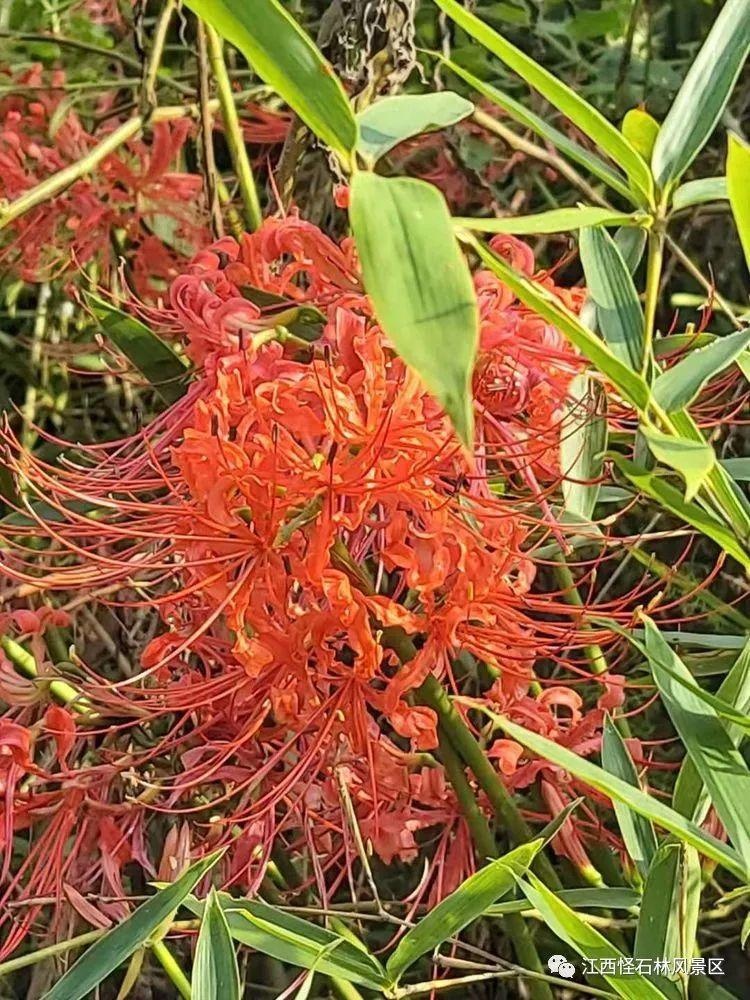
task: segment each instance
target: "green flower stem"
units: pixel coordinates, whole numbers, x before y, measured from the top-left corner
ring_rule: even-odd
[[[485,792],[502,827],[513,845],[521,845],[533,839],[534,834],[525,821],[507,789],[479,744],[452,703],[443,686],[433,675],[429,675],[415,693],[419,702],[436,712],[442,732],[455,750],[471,770],[480,786]],[[539,876],[550,889],[561,889],[561,883],[557,874],[547,857],[540,852],[535,859],[533,866]]]
[[[239,186],[243,207],[244,222],[250,231],[258,229],[262,221],[262,213],[250,161],[242,134],[231,83],[224,59],[222,41],[220,37],[212,27],[206,24],[206,32],[209,60],[217,87],[218,97],[225,128],[226,137]]]
[[[151,51],[144,69],[141,88],[140,107],[141,114],[145,117],[156,107],[156,82],[161,63],[171,18],[176,6],[176,0],[166,0],[158,17],[155,28]]]
[[[484,815],[479,808],[473,791],[464,773],[464,765],[445,734],[440,735],[439,756],[444,765],[448,779],[456,794],[460,807],[468,826],[476,849],[482,863],[498,857],[498,853],[495,838]],[[522,916],[516,913],[502,916],[503,924],[512,942],[519,963],[536,973],[544,971],[528,925]],[[533,1000],[554,1000],[549,984],[534,979],[529,988]]]
[[[93,715],[90,703],[76,688],[65,681],[59,680],[53,680],[48,683],[54,697],[60,702],[79,714],[89,716]],[[0,636],[0,646],[10,660],[22,674],[31,679],[39,679],[37,666],[33,656],[19,644],[6,636]]]
[[[578,590],[577,584],[569,567],[565,562],[555,563],[554,574],[562,590],[563,599],[572,606],[584,608],[583,601]],[[584,652],[593,673],[598,676],[607,673],[609,667],[599,644],[591,644],[584,647]]]
[[[169,978],[184,1000],[191,1000],[191,986],[190,982],[163,940],[151,942],[150,948]]]

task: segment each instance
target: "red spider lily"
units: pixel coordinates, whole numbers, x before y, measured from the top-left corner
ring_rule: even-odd
[[[542,516],[526,512],[544,501],[538,483],[557,478],[554,447],[567,386],[579,363],[557,334],[519,305],[497,280],[482,271],[475,277],[483,323],[477,381],[478,461],[468,464],[443,412],[381,334],[360,284],[352,243],[337,245],[308,223],[292,218],[270,221],[239,244],[226,238],[200,254],[172,285],[169,310],[144,310],[162,326],[181,331],[201,374],[186,396],[134,439],[81,449],[56,467],[21,452],[7,427],[3,432],[9,467],[58,514],[49,521],[30,508],[31,527],[5,527],[6,573],[21,585],[88,593],[120,586],[120,604],[135,603],[134,583],[146,589],[166,628],[144,651],[141,675],[114,683],[81,663],[81,686],[108,738],[73,782],[59,780],[79,741],[63,716],[43,704],[18,703],[31,720],[43,720],[60,766],[31,797],[5,796],[12,828],[28,830],[34,846],[7,888],[5,900],[30,898],[41,890],[64,897],[66,885],[118,888],[122,865],[131,857],[155,868],[143,845],[146,817],[193,816],[192,837],[206,846],[233,839],[224,870],[226,880],[257,888],[275,836],[308,845],[321,898],[343,884],[351,867],[353,841],[342,799],[344,787],[361,830],[383,861],[414,859],[419,837],[436,836],[435,855],[449,868],[422,888],[438,899],[474,866],[459,806],[431,752],[438,745],[433,712],[411,704],[410,694],[430,672],[457,688],[480,662],[498,678],[487,696],[512,717],[586,753],[597,748],[603,710],[584,711],[578,694],[559,683],[539,696],[531,694],[537,661],[592,642],[591,633],[579,634],[564,601],[546,597],[544,619],[534,610],[534,564],[526,552]],[[268,339],[279,307],[263,309],[247,296],[255,287],[298,305],[313,304],[327,320],[319,342]],[[489,749],[509,787],[525,787],[549,774],[543,761],[524,762],[505,741]],[[71,813],[99,818],[109,832],[94,848],[83,831],[70,847]],[[127,734],[145,721],[163,734],[135,753]],[[411,637],[415,649],[400,660],[387,639],[394,628]],[[533,268],[529,252],[514,240],[496,246]],[[515,490],[499,496],[490,486],[526,470]],[[168,853],[180,865],[189,852],[184,836]],[[579,848],[572,835],[558,841],[569,854]],[[25,538],[49,539],[30,555]],[[56,860],[42,872],[39,847]]]

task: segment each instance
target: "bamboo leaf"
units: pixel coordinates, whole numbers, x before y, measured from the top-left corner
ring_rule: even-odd
[[[542,915],[548,928],[559,938],[584,958],[600,962],[606,959],[621,961],[626,956],[598,931],[585,921],[532,873],[527,871],[526,880],[519,879],[518,884],[529,901]],[[619,997],[629,1000],[662,1000],[666,996],[653,982],[641,975],[634,973],[630,975],[602,975]]]
[[[566,511],[588,521],[592,518],[599,495],[604,453],[607,447],[607,421],[602,409],[604,395],[599,386],[585,373],[575,377],[569,388],[565,414],[562,424],[560,443],[560,467],[563,475],[562,490]]]
[[[666,435],[651,427],[641,426],[640,430],[655,458],[676,471],[684,478],[686,486],[685,498],[688,502],[693,499],[705,482],[707,477],[713,468],[716,460],[713,448],[705,442],[698,442],[672,435]]]
[[[355,945],[337,934],[258,900],[236,899],[227,893],[219,892],[217,898],[226,918],[231,935],[238,942],[284,962],[306,969],[315,969],[323,975],[335,976],[380,992],[387,982],[384,970],[376,958],[369,953],[363,944]],[[205,904],[194,897],[188,897],[184,905],[198,916],[202,916]]]
[[[145,943],[185,900],[195,886],[220,858],[224,851],[218,851],[189,867],[181,877],[137,908],[132,915],[96,942],[74,963],[45,996],[44,1000],[82,1000]]]
[[[730,132],[727,161],[727,188],[733,215],[737,226],[748,267],[750,268],[750,146],[735,134]]]
[[[217,898],[215,889],[212,889],[204,908],[194,962],[192,977],[192,1000],[240,1000],[241,993],[240,976],[236,955],[226,918]]]
[[[566,232],[588,227],[611,226],[639,226],[646,220],[646,216],[638,214],[624,214],[600,207],[580,206],[575,208],[556,209],[527,216],[514,216],[498,218],[454,218],[454,224],[470,231],[497,234],[527,235]]]
[[[647,204],[651,202],[653,194],[653,179],[648,165],[618,129],[573,90],[463,7],[455,0],[435,0],[438,6],[458,25],[552,103],[556,108],[578,127],[617,164],[622,167]]]
[[[633,889],[614,887],[595,887],[567,890],[560,890],[557,894],[558,898],[574,909],[629,909],[640,904],[641,894]],[[524,912],[533,908],[526,898],[506,901],[492,905],[485,912],[485,916],[501,916],[507,913]]]
[[[599,328],[612,353],[622,362],[637,372],[641,370],[643,363],[643,342],[644,320],[643,313],[631,273],[614,239],[602,228],[584,228],[580,235],[580,252],[590,299],[596,306]]]
[[[441,56],[442,63],[452,72],[469,84],[475,91],[494,103],[525,128],[530,130],[547,142],[552,144],[561,153],[569,159],[583,167],[629,201],[634,201],[634,197],[624,177],[606,162],[570,138],[563,132],[551,125],[520,102],[491,84],[484,81],[450,59]]]
[[[726,177],[719,176],[692,180],[680,185],[675,191],[672,203],[672,210],[676,212],[689,208],[708,203],[729,200],[729,195]]]
[[[653,622],[644,615],[645,646],[654,679],[660,691],[664,705],[684,746],[707,790],[712,803],[734,846],[743,859],[745,866],[750,870],[750,771],[714,709],[688,688],[694,683],[691,675],[680,659],[663,639]],[[675,681],[674,674],[683,677],[685,685]]]
[[[187,0],[187,6],[242,52],[252,69],[283,98],[313,132],[347,161],[358,142],[358,126],[343,87],[330,66],[308,36],[277,0]]]
[[[733,363],[736,359],[750,344],[750,330],[742,330],[733,334],[715,339],[706,346],[693,350],[675,365],[657,377],[652,387],[654,400],[668,413],[683,409],[689,406],[710,380]]]
[[[369,105],[357,115],[359,126],[359,136],[358,151],[366,161],[373,164],[403,141],[426,132],[441,130],[457,123],[472,114],[474,107],[471,102],[450,90],[418,95],[407,94],[382,98]]]
[[[386,971],[392,984],[396,984],[405,971],[421,957],[455,935],[485,912],[496,900],[510,891],[515,886],[515,877],[524,873],[544,843],[543,839],[539,838],[512,851],[500,858],[491,862],[467,879],[452,893],[443,900],[404,935],[386,965]]]
[[[642,377],[621,361],[598,336],[582,324],[576,316],[564,307],[558,299],[539,284],[517,272],[506,262],[470,234],[462,232],[460,238],[473,247],[483,261],[511,290],[525,305],[555,326],[596,366],[615,386],[623,397],[638,409],[646,409],[649,398],[649,389]]]
[[[401,356],[416,371],[447,412],[461,440],[469,446],[473,437],[473,408],[471,380],[478,342],[478,310],[471,274],[455,238],[447,206],[437,187],[410,178],[385,178],[359,171],[352,180],[350,219],[359,255],[365,285],[379,322]]]
[[[501,730],[532,752],[568,771],[573,775],[611,799],[620,801],[661,828],[665,829],[730,871],[740,879],[747,881],[750,869],[737,852],[703,830],[680,814],[671,809],[655,797],[647,794],[564,747],[481,706],[481,710],[496,723]]]
[[[648,163],[651,158],[660,127],[659,123],[647,112],[641,108],[633,108],[627,112],[622,124],[622,132],[625,137],[644,159]]]
[[[684,500],[680,492],[656,474],[644,470],[622,456],[613,454],[611,458],[623,474],[643,493],[659,503],[663,507],[711,539],[746,568],[750,570],[750,555],[738,541],[736,534],[731,531],[720,521],[694,503]]]
[[[653,173],[659,189],[665,189],[680,177],[691,163],[713,131],[719,120],[750,49],[750,4],[745,0],[728,0],[718,15],[708,36],[693,62],[661,128],[655,145],[652,163]]]
[[[154,387],[166,404],[172,404],[183,396],[186,386],[187,367],[169,344],[162,340],[138,319],[120,310],[92,293],[85,293],[85,300],[98,320],[104,334],[115,346]]]
[[[618,824],[628,853],[645,879],[657,848],[657,839],[653,828],[648,819],[633,812],[625,805],[615,801],[613,805]],[[602,764],[606,771],[640,789],[640,783],[637,771],[626,745],[609,715],[605,718],[601,752]]]

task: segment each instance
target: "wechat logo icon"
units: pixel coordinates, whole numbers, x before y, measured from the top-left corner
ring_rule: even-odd
[[[549,971],[565,979],[572,979],[575,974],[575,966],[571,963],[562,955],[557,954],[550,957],[547,963]]]

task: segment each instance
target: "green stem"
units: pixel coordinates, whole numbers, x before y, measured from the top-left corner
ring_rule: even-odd
[[[644,352],[642,374],[646,381],[651,382],[649,377],[653,362],[653,343],[663,264],[664,260],[664,244],[665,236],[662,224],[657,219],[649,235],[649,244],[646,283],[644,317]]]
[[[184,1000],[191,1000],[191,985],[185,974],[163,940],[152,942],[150,946],[153,953],[160,963],[165,972]]]
[[[157,20],[151,51],[144,69],[141,89],[140,106],[141,113],[145,118],[156,105],[156,82],[163,54],[170,22],[176,5],[176,0],[166,0]]]
[[[0,636],[0,647],[22,674],[31,679],[39,679],[37,666],[33,656],[25,650],[22,646],[6,636]],[[54,697],[63,704],[83,715],[92,715],[91,706],[87,699],[73,686],[63,680],[53,680],[48,684]]]
[[[209,59],[216,85],[228,146],[239,184],[245,223],[250,231],[257,231],[262,221],[262,213],[250,161],[242,134],[230,80],[224,59],[221,38],[213,28],[206,24]]]
[[[463,763],[445,735],[440,735],[439,755],[468,826],[481,863],[498,857],[496,842],[486,818],[479,808],[474,793],[465,776]],[[518,962],[534,972],[544,971],[527,923],[520,914],[504,914],[502,920],[514,947]],[[554,1000],[549,984],[535,980],[530,983],[530,992],[534,1000]]]
[[[109,931],[106,929],[96,929],[67,940],[50,945],[10,960],[0,964],[0,979],[16,971],[73,949],[85,946],[98,940]]]
[[[533,833],[526,823],[508,791],[481,747],[453,705],[445,689],[433,675],[429,675],[416,692],[417,699],[423,704],[433,709],[438,717],[440,727],[452,746],[472,771],[477,781],[486,794],[500,823],[514,845],[521,845],[533,839]],[[536,858],[533,866],[542,880],[552,889],[562,888],[556,872],[546,856],[540,853]]]
[[[583,608],[584,604],[579,592],[575,579],[568,565],[562,562],[555,564],[554,569],[555,576],[562,590],[563,599],[573,607]],[[584,647],[585,654],[593,673],[598,676],[606,673],[609,668],[603,652],[598,644],[591,644]]]

